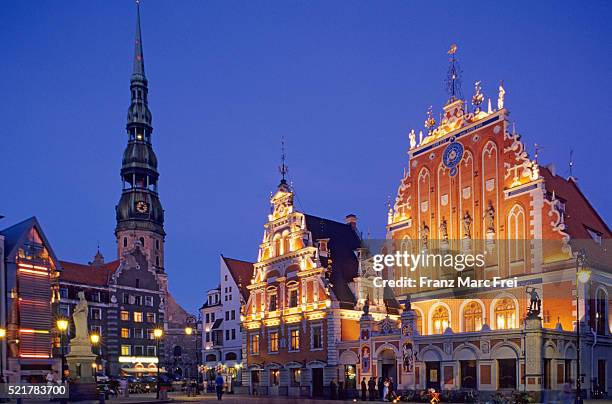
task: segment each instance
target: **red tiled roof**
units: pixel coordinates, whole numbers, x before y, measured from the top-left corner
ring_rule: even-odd
[[[247,287],[250,283],[253,273],[254,268],[253,263],[245,261],[229,258],[222,256],[234,280],[240,289],[242,296],[246,301],[248,299],[249,293]]]
[[[120,262],[119,260],[109,262],[99,265],[82,264],[64,261],[60,261],[63,271],[60,275],[60,282],[67,282],[97,286],[107,286],[112,275],[118,267]]]
[[[556,197],[565,202],[565,222],[567,226],[567,233],[574,239],[591,239],[587,227],[601,234],[604,239],[612,238],[612,233],[607,225],[599,215],[578,187],[577,183],[572,179],[568,179],[555,175],[546,167],[542,167],[540,171],[545,181],[546,190],[550,193],[554,191]]]

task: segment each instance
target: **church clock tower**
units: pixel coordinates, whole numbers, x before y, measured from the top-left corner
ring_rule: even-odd
[[[157,159],[152,147],[152,117],[148,105],[148,83],[145,73],[140,24],[140,9],[137,1],[137,14],[134,63],[130,82],[131,102],[128,110],[126,130],[128,137],[128,143],[123,154],[121,173],[123,187],[121,197],[116,209],[117,225],[115,231],[120,259],[138,243],[141,244],[151,267],[160,274],[164,274],[164,246],[165,232],[163,227],[164,219],[164,212],[158,196],[158,182]]]

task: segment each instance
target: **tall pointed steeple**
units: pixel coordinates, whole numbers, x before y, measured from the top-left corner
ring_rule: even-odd
[[[152,121],[151,113],[148,107],[148,82],[145,76],[140,15],[140,5],[137,0],[137,10],[134,59],[130,85],[131,101],[128,109],[126,129],[128,136],[128,143],[123,155],[121,173],[123,185],[122,193],[119,203],[116,207],[117,226],[115,232],[117,238],[119,258],[123,257],[124,251],[132,249],[136,240],[141,243],[153,267],[163,272],[163,244],[165,235],[164,226],[164,212],[156,190],[159,177],[157,169],[157,159],[152,146],[151,138],[153,129],[151,125]]]
[[[142,40],[140,18],[140,1],[138,0],[136,1],[137,9],[136,34],[135,41],[135,49],[133,65],[133,69],[132,80],[138,80],[146,82],[145,72],[144,65],[144,57],[142,44]]]

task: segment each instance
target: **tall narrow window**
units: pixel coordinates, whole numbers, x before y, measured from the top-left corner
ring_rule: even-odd
[[[299,329],[292,329],[290,333],[290,350],[295,351],[299,350],[300,348],[300,340]]]
[[[514,205],[508,215],[508,237],[509,249],[508,253],[511,263],[519,262],[525,260],[525,242],[526,238],[525,231],[525,216],[523,208],[519,205]]]
[[[295,289],[290,291],[290,295],[289,304],[290,307],[297,307],[298,303],[298,291]]]
[[[315,349],[321,349],[323,348],[322,327],[320,326],[314,326],[312,329],[312,348]]]
[[[279,336],[278,332],[275,331],[270,333],[270,352],[278,352],[279,348]]]
[[[259,354],[259,335],[257,334],[251,336],[251,354],[254,355]]]
[[[269,312],[270,311],[276,311],[277,309],[277,296],[278,295],[274,294],[270,296]]]

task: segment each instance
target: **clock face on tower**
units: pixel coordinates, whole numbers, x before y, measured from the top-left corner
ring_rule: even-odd
[[[142,213],[144,214],[148,213],[149,209],[149,204],[143,201],[138,201],[135,206],[138,213]]]

